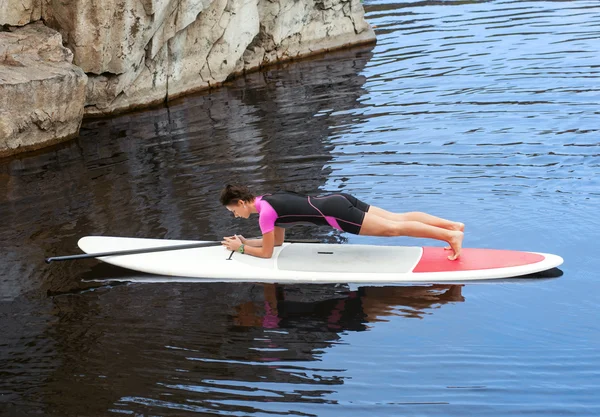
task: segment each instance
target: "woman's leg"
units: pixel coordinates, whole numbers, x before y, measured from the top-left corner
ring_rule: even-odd
[[[464,233],[460,230],[451,230],[444,228],[413,220],[396,221],[387,219],[377,215],[370,209],[365,215],[360,230],[360,235],[377,236],[406,236],[422,238],[429,238],[447,242],[455,254],[448,256],[448,259],[453,260],[457,259],[461,252]]]
[[[451,221],[422,212],[416,212],[396,213],[390,212],[375,206],[370,206],[368,212],[388,220],[397,221],[417,221],[429,225],[439,227],[450,230],[464,231],[464,225],[463,223]]]

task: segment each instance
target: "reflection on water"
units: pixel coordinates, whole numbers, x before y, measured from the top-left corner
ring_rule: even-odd
[[[377,27],[378,45],[293,63],[249,75],[215,91],[182,99],[168,106],[111,118],[86,121],[77,140],[49,149],[0,161],[0,416],[189,415],[390,415],[446,416],[451,415],[600,415],[600,332],[597,321],[600,287],[597,247],[600,177],[599,104],[600,7],[596,1],[365,1],[368,20]],[[400,211],[421,210],[467,223],[466,246],[556,253],[566,259],[560,279],[530,279],[478,284],[369,287],[310,285],[96,283],[94,279],[123,277],[128,272],[92,260],[44,265],[44,257],[77,252],[76,241],[85,234],[160,238],[213,240],[237,232],[251,237],[260,231],[254,222],[235,221],[219,206],[216,194],[226,182],[249,183],[258,193],[283,188],[306,192],[347,191],[383,208]],[[347,235],[326,229],[290,228],[290,237],[383,245],[381,239]],[[400,237],[384,243],[398,245],[426,243]]]
[[[345,332],[366,330],[371,324],[397,316],[422,319],[445,304],[464,301],[459,285],[441,285],[410,287],[363,287],[356,291],[333,285],[307,285],[303,286],[213,283],[188,285],[132,285],[101,288],[84,294],[56,296],[52,298],[54,313],[60,319],[44,331],[44,340],[52,340],[51,346],[46,346],[59,361],[46,364],[46,383],[36,389],[39,403],[59,406],[55,413],[98,415],[110,409],[142,413],[149,407],[205,412],[237,409],[231,405],[241,401],[247,404],[244,412],[269,412],[306,403],[335,403],[329,396],[350,377],[344,368],[333,368],[319,364],[323,355],[343,342],[341,335]],[[6,371],[18,373],[16,363]]]
[[[237,314],[234,319],[236,325],[269,328],[279,328],[296,327],[296,321],[301,322],[305,328],[307,319],[315,319],[311,330],[321,330],[325,328],[333,331],[356,330],[365,330],[367,322],[385,321],[385,316],[401,315],[405,317],[422,318],[429,310],[449,302],[464,302],[461,292],[462,285],[441,285],[382,287],[361,287],[356,291],[343,291],[336,287],[314,285],[294,288],[265,283],[263,299],[259,301],[249,300],[235,307]]]

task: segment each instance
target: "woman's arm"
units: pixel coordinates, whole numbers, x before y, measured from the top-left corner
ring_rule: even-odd
[[[275,233],[274,240],[274,246],[280,246],[283,244],[285,236],[285,229],[280,227],[275,227],[274,232]],[[238,236],[243,244],[247,246],[256,247],[263,247],[263,238],[255,239],[247,239],[242,236]]]
[[[260,247],[247,245],[236,235],[229,237],[225,237],[221,243],[229,250],[234,251],[238,251],[241,245],[244,244],[244,254],[262,258],[270,258],[274,251],[276,231],[272,231],[262,235],[264,236],[260,240],[262,244]],[[278,232],[281,239],[281,232]]]
[[[257,247],[261,247],[262,245],[262,238],[256,239],[247,239],[242,236],[239,236],[238,234],[238,236],[242,242],[243,243],[247,246]]]
[[[244,246],[244,252],[245,254],[257,257],[264,258],[269,258],[272,256],[275,244],[275,231],[268,232],[270,233],[263,234],[262,241],[262,246],[258,247],[254,246]]]

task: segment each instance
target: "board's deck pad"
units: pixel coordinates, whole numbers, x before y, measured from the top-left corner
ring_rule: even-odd
[[[461,251],[461,255],[457,260],[451,261],[446,258],[453,252],[440,247],[424,247],[422,257],[412,272],[418,273],[441,272],[470,271],[512,267],[535,264],[545,259],[543,255],[536,253],[503,250],[466,248]]]
[[[375,251],[373,246],[355,245],[292,244],[283,248],[277,258],[277,265],[279,270],[327,273],[331,272],[344,273],[410,273],[419,260],[423,250],[419,247],[393,247],[379,246]]]

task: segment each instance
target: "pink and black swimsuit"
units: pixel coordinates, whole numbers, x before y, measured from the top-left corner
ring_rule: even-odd
[[[259,225],[263,234],[273,231],[275,226],[286,228],[298,224],[328,225],[340,230],[355,234],[359,234],[365,214],[370,206],[348,194],[342,193],[314,197],[290,192],[278,192],[256,197],[255,205],[259,215]]]

